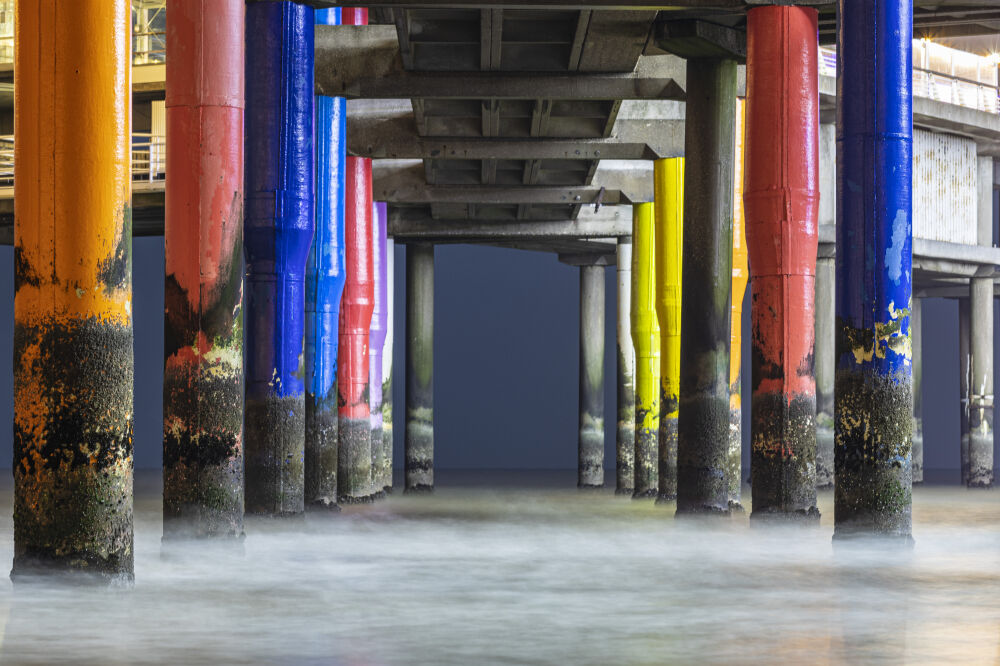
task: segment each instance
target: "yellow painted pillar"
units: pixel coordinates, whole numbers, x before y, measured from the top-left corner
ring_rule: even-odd
[[[130,107],[130,4],[128,0],[19,0],[16,7],[15,156],[14,543],[14,579],[50,571],[75,571],[112,579],[133,578],[133,335],[131,310]]]
[[[730,508],[740,507],[742,480],[742,430],[741,379],[742,305],[749,278],[748,255],[745,234],[745,220],[743,202],[743,192],[745,121],[745,100],[737,99],[736,139],[734,169],[733,236],[730,369],[730,437],[727,470]]]
[[[658,477],[657,444],[660,418],[658,384],[660,368],[660,336],[655,307],[656,291],[654,221],[654,204],[640,203],[633,206],[633,220],[631,322],[635,356],[635,441],[633,498],[656,497]]]
[[[677,432],[680,373],[681,293],[683,230],[684,158],[657,159],[654,164],[654,190],[656,206],[656,307],[660,328],[660,375],[659,398],[660,402],[659,443],[659,499],[664,501],[677,499]]]

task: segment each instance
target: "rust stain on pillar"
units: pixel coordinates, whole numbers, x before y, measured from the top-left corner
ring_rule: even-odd
[[[14,523],[13,578],[56,571],[92,574],[99,579],[133,579],[133,336],[131,304],[130,111],[130,12],[127,0],[70,3],[53,0],[22,0],[16,5],[15,146]]]

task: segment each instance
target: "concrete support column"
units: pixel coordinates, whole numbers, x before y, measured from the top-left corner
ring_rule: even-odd
[[[659,457],[658,502],[674,501],[677,496],[677,425],[679,405],[681,326],[681,284],[683,256],[684,176],[684,158],[657,159],[654,164],[655,234],[656,309],[660,335],[660,375],[659,398],[660,417],[658,439]]]
[[[383,464],[380,474],[382,490],[387,493],[392,491],[393,483],[393,386],[392,382],[393,370],[394,326],[394,266],[395,248],[393,239],[388,237],[386,245],[386,303],[387,317],[386,336],[382,356],[382,410]]]
[[[434,246],[430,244],[408,244],[407,248],[406,267],[406,403],[405,426],[405,492],[433,491],[434,431],[433,411],[434,293]]]
[[[598,488],[604,485],[604,397],[603,393],[604,371],[604,316],[605,302],[604,265],[581,265],[580,270],[580,350],[579,405],[578,470],[578,488]]]
[[[345,99],[317,95],[315,99],[315,157],[316,179],[315,233],[308,257],[306,275],[305,334],[306,395],[305,421],[305,504],[309,506],[334,509],[337,505],[338,425],[337,386],[340,304],[345,281],[345,227],[344,223],[346,138],[346,103]],[[341,9],[325,9],[314,12],[316,24],[337,26],[341,21]]]
[[[732,249],[733,164],[737,69],[735,61],[718,59],[688,59],[687,64],[687,93],[685,135],[685,166],[683,260],[678,436],[677,513],[729,513],[729,496],[726,475],[729,441],[729,373]]]
[[[654,203],[638,203],[633,206],[633,231],[631,328],[636,357],[635,386],[635,471],[633,489],[633,498],[657,497],[658,484],[658,444],[660,409],[659,402],[660,342],[658,321],[655,306],[656,293],[655,230]]]
[[[374,309],[373,218],[371,159],[348,156],[346,160],[345,247],[346,280],[341,304],[339,328],[340,335],[338,369],[338,501],[344,503],[367,502],[373,500],[371,419],[370,406],[370,331]]]
[[[913,404],[912,466],[913,484],[923,483],[923,450],[921,382],[922,378],[922,312],[921,299],[914,297],[912,302],[911,321],[911,339],[913,378],[912,386]]]
[[[304,331],[304,273],[314,228],[313,113],[314,9],[292,2],[249,3],[246,8],[246,33],[255,47],[246,51],[246,196],[244,225],[247,272],[246,433],[246,512],[275,515],[302,513],[304,509],[304,462],[305,410],[303,353]]]
[[[616,470],[616,495],[632,494],[634,485],[635,392],[634,394],[634,382],[635,355],[631,331],[631,291],[632,237],[619,238],[617,248],[617,391]]]
[[[970,321],[971,317],[970,298],[959,298],[959,361],[960,383],[960,458],[961,484],[966,486],[969,482],[970,463],[969,454],[969,448],[970,430],[969,432],[971,368],[970,348],[971,330]]]
[[[16,9],[16,103],[14,263],[14,537],[13,578],[66,572],[129,582],[133,577],[133,351],[131,259],[130,102],[130,8],[128,0],[62,3],[51,0],[19,0]]]
[[[815,284],[815,344],[814,359],[817,413],[816,418],[816,488],[832,488],[834,481],[834,387],[835,363],[835,260],[833,256],[820,256],[817,261]]]
[[[818,238],[817,220],[819,195],[818,160],[818,127],[817,12],[813,8],[766,6],[749,10],[747,28],[747,153],[744,195],[751,274],[753,337],[753,387],[751,432],[752,518],[820,518],[816,503],[815,381],[813,376],[815,272]]]
[[[244,490],[243,429],[243,341],[242,310],[243,200],[244,0],[223,0],[213,3],[177,3],[167,17],[166,47],[173,55],[166,64],[166,154],[171,168],[170,187],[166,190],[165,245],[165,361],[163,391],[163,536],[205,536],[240,537],[243,533]]]
[[[388,320],[387,297],[387,239],[386,235],[387,213],[387,205],[383,202],[375,202],[373,210],[373,235],[372,239],[373,257],[374,299],[369,338],[369,399],[371,434],[371,458],[372,494],[376,497],[384,497],[384,471],[386,464],[386,453],[383,436],[383,382],[382,378],[383,356],[383,349],[387,333]]]
[[[879,535],[911,540],[911,439],[912,431],[910,317],[912,290],[912,233],[911,210],[912,158],[912,5],[911,0],[840,0],[838,8],[838,81],[837,238],[837,370],[835,382],[835,538]]]
[[[971,366],[969,394],[969,475],[967,485],[971,488],[990,488],[993,482],[993,350],[993,307],[994,303],[992,278],[972,278],[970,300],[970,335]]]

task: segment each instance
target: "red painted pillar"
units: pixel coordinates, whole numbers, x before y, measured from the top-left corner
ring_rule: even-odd
[[[816,493],[815,383],[813,361],[814,335],[814,286],[817,248],[818,164],[817,11],[809,8],[769,6],[749,10],[747,26],[747,114],[744,198],[752,300],[752,416],[751,429],[752,517],[779,516],[817,518]]]
[[[165,202],[165,368],[163,392],[164,424],[163,436],[164,535],[241,536],[243,532],[244,488],[243,475],[243,404],[242,257],[243,252],[244,0],[188,0],[171,4],[167,20],[166,148],[170,172]]]
[[[371,433],[369,398],[369,332],[374,308],[373,239],[371,159],[348,156],[346,160],[345,244],[346,280],[341,303],[339,328],[338,373],[339,411],[338,492],[343,503],[369,501],[374,493],[372,482]]]

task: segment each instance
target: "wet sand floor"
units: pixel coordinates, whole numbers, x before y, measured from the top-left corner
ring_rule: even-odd
[[[570,487],[575,474],[496,474],[456,479],[430,496],[393,496],[378,505],[348,508],[336,518],[283,522],[249,519],[243,553],[221,552],[196,543],[169,557],[161,557],[159,489],[154,472],[137,481],[136,582],[132,590],[14,588],[0,576],[0,664],[100,663],[469,664],[852,663],[993,663],[1000,660],[1000,494],[937,486],[917,488],[914,498],[914,550],[834,550],[832,543],[832,492],[821,493],[822,524],[817,528],[750,528],[745,515],[708,522],[673,520],[673,508],[615,497],[612,490],[581,493]],[[0,566],[5,574],[12,558],[11,485],[8,471],[0,488]],[[467,485],[490,482],[492,489]]]

